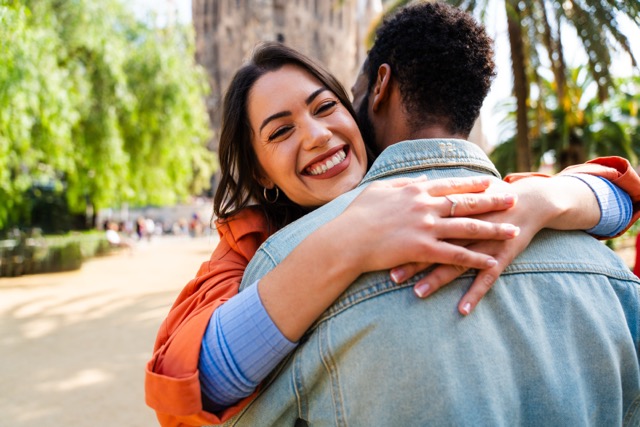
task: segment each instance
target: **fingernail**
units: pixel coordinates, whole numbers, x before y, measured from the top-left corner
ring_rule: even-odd
[[[514,225],[510,224],[504,224],[504,231],[509,235],[513,237],[514,237],[518,236],[520,232],[520,228]]]
[[[504,202],[509,205],[514,203],[515,201],[515,196],[512,194],[506,194],[504,197]]]
[[[428,293],[430,289],[430,285],[426,283],[420,283],[422,284],[417,284],[414,288],[414,293],[420,298],[424,298]]]
[[[489,258],[486,263],[487,267],[488,267],[490,268],[495,266],[499,263],[493,258]]]
[[[470,313],[471,309],[471,304],[468,302],[463,305],[462,309],[461,309],[464,315],[468,315]]]
[[[402,269],[393,269],[390,274],[391,277],[393,281],[397,284],[398,284],[402,283],[405,279],[406,275],[405,271]]]

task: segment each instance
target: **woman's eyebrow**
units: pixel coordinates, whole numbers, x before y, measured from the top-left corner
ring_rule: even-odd
[[[266,118],[262,123],[259,129],[260,133],[264,127],[271,121],[277,119],[281,117],[287,116],[293,114],[289,111],[283,111],[274,114]]]
[[[283,111],[274,114],[266,118],[262,123],[259,129],[260,133],[264,127],[271,121],[284,116],[291,115],[291,111]],[[305,100],[305,105],[310,105],[317,96],[329,88],[321,87],[309,95]]]
[[[325,87],[321,87],[309,95],[305,101],[306,105],[308,105],[321,93],[329,89]]]

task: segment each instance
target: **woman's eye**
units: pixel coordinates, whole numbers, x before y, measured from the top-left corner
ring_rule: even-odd
[[[325,102],[324,103],[320,105],[316,112],[316,114],[320,114],[328,111],[335,107],[338,103],[337,101],[333,100]]]
[[[289,132],[292,128],[288,126],[284,127],[279,128],[271,134],[269,136],[267,140],[272,141],[284,136],[285,134]]]

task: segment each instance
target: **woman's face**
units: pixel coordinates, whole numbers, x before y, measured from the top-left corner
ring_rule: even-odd
[[[248,96],[248,114],[253,134],[252,143],[259,163],[263,170],[261,185],[271,189],[275,184],[295,203],[308,207],[319,206],[354,188],[361,180],[366,172],[367,160],[363,141],[354,119],[340,102],[337,96],[303,69],[292,65],[286,65],[277,70],[266,74],[256,81]]]

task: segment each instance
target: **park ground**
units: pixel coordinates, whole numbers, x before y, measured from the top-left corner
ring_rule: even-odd
[[[3,390],[0,394],[0,425],[16,427],[139,427],[156,426],[155,415],[144,403],[144,367],[151,354],[157,329],[181,287],[194,276],[201,262],[206,261],[217,242],[216,236],[199,238],[181,237],[158,237],[150,242],[139,242],[131,255],[126,251],[86,261],[79,271],[0,279],[0,381]]]
[[[144,366],[150,356],[157,329],[181,287],[195,274],[201,262],[206,260],[217,242],[217,237],[159,237],[149,242],[141,241],[131,255],[126,251],[87,261],[80,271],[0,279],[0,381],[3,390],[0,394],[0,425],[16,427],[151,427],[157,425],[153,412],[145,405],[143,388]],[[630,266],[635,253],[632,240],[618,244],[618,252]]]

